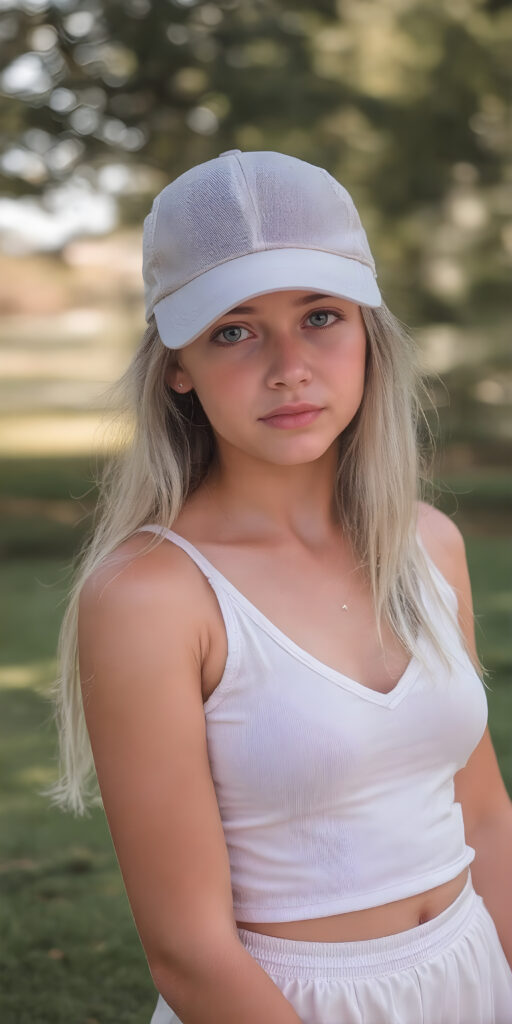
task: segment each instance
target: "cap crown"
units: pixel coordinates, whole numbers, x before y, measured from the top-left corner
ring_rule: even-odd
[[[143,271],[147,319],[157,302],[200,275],[224,262],[258,251],[285,248],[318,249],[360,261],[370,267],[375,276],[375,264],[356,208],[349,192],[324,169],[292,156],[270,151],[231,151],[191,168],[165,187],[154,200],[151,211],[144,221],[143,254]]]

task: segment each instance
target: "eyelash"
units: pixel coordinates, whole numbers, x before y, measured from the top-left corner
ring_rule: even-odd
[[[233,347],[241,342],[233,342],[219,341],[218,338],[224,331],[238,327],[245,329],[241,324],[234,323],[232,324],[224,325],[221,329],[211,336],[210,341],[222,347]],[[310,312],[306,318],[310,317],[318,313],[326,313],[335,316],[337,320],[343,320],[347,319],[344,315],[336,311],[322,308]],[[315,328],[312,324],[313,329],[320,330],[324,330],[328,327],[333,326],[332,324],[326,324]]]

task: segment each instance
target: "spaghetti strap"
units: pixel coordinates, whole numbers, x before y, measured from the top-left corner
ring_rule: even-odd
[[[203,705],[204,712],[207,716],[225,697],[238,678],[242,646],[242,640],[235,610],[227,592],[229,588],[222,584],[227,582],[222,575],[192,543],[170,529],[157,524],[146,524],[133,532],[147,532],[160,533],[167,539],[183,549],[192,559],[207,579],[217,599],[225,627],[227,643],[227,656],[222,677],[218,684]]]
[[[448,581],[436,564],[429,553],[424,543],[418,529],[416,535],[419,546],[421,549],[431,572],[440,584],[441,588],[448,597],[449,600],[456,610],[458,609],[458,596],[453,586]]]
[[[147,531],[161,534],[181,548],[191,557],[205,575],[209,580],[213,576],[223,579],[222,575],[194,545],[183,537],[172,530],[158,524],[147,524],[139,528],[135,532]]]

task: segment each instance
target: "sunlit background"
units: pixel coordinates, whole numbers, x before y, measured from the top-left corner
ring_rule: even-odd
[[[350,190],[366,227],[385,301],[413,334],[430,377],[435,409],[427,412],[439,442],[434,471],[438,503],[463,529],[472,578],[479,654],[490,672],[490,727],[507,784],[512,793],[512,444],[510,307],[512,251],[512,8],[508,0],[221,0],[59,0],[0,1],[0,539],[3,585],[0,663],[0,728],[2,732],[2,826],[0,841],[0,932],[9,938],[0,951],[0,1007],[3,1024],[126,1024],[149,1022],[156,995],[129,909],[103,814],[77,821],[49,807],[37,790],[56,776],[56,740],[47,695],[55,670],[55,647],[74,555],[91,525],[96,473],[112,442],[106,388],[124,369],[144,329],[141,265],[142,221],[159,189],[187,168],[231,148],[279,150],[324,166]]]

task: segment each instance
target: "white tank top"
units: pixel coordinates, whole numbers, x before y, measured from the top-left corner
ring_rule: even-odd
[[[461,805],[454,801],[454,774],[463,767],[485,731],[488,710],[485,689],[454,630],[437,606],[428,605],[451,661],[449,674],[430,643],[428,674],[413,656],[396,686],[388,693],[377,692],[319,661],[284,634],[208,561],[194,545],[171,530],[149,524],[140,530],[159,531],[189,554],[207,578],[219,602],[227,633],[228,653],[222,680],[204,704],[209,760],[229,856],[235,920],[250,922],[279,922],[321,917],[378,906],[424,892],[455,877],[474,859],[475,849],[466,845]],[[457,596],[422,546],[435,581],[457,609]],[[425,635],[419,637],[422,653],[427,650]]]

